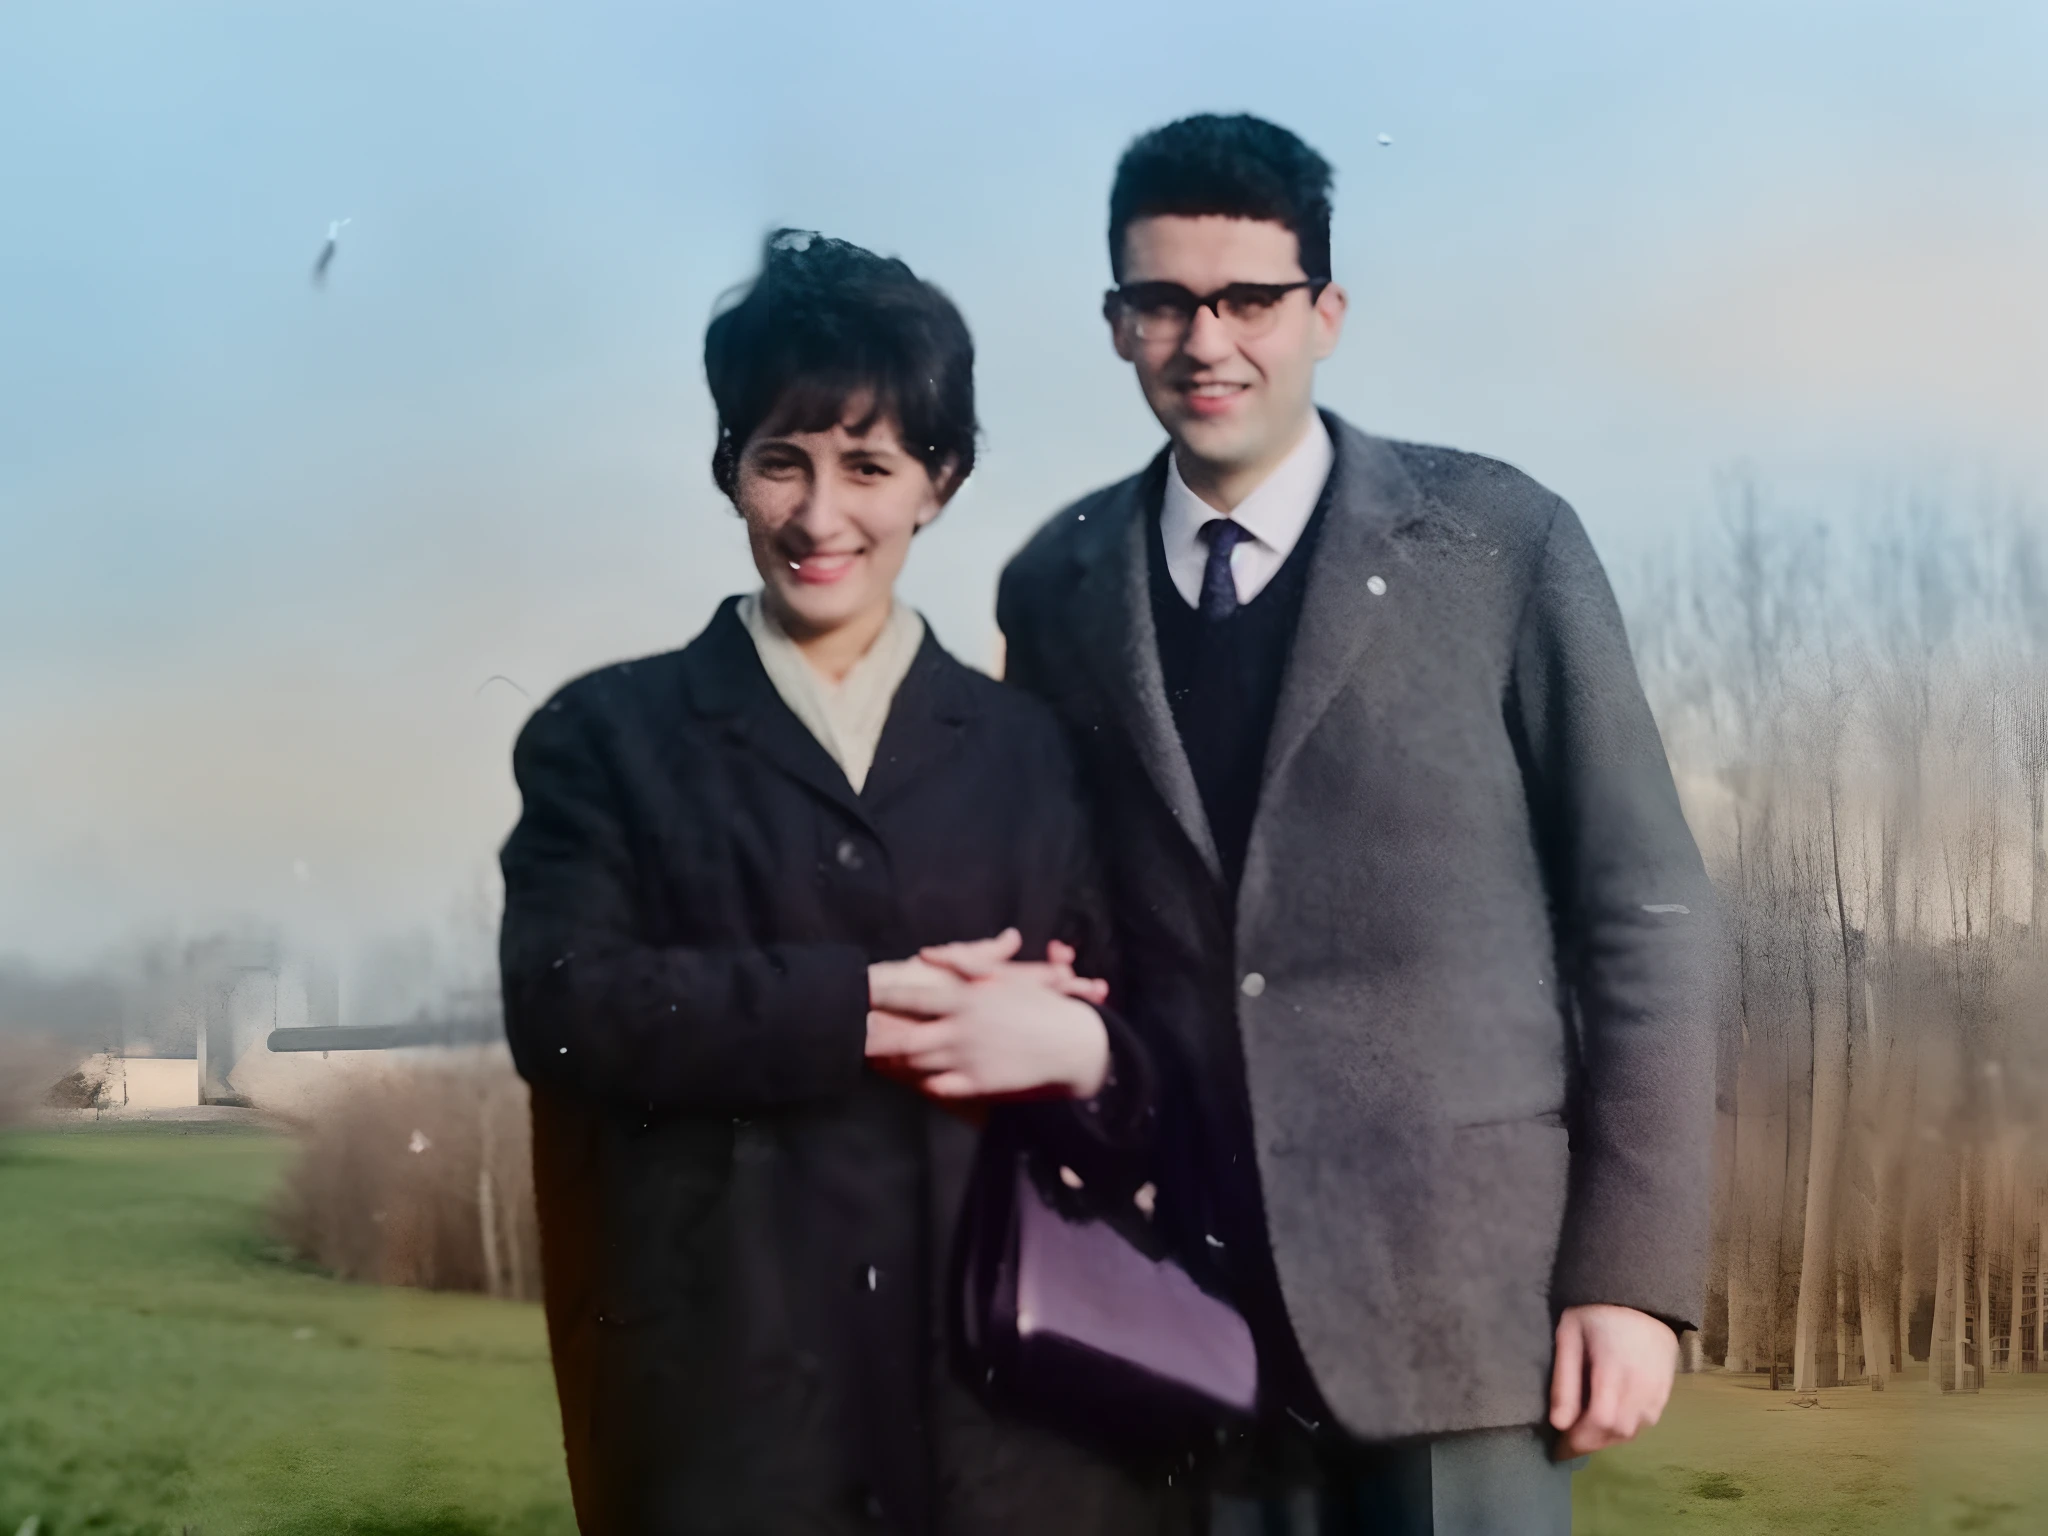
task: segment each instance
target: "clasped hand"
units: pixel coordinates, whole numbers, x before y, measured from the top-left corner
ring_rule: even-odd
[[[1107,1000],[1107,984],[1075,974],[1073,949],[1054,941],[1042,962],[1017,961],[1022,935],[1012,928],[991,939],[931,947],[909,960],[870,965],[866,1055],[875,1069],[938,1099],[1093,1097],[1106,1081],[1109,1063],[1108,1034],[1095,1006]]]

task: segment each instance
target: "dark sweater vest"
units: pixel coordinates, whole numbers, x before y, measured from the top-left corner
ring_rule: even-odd
[[[1221,896],[1227,925],[1241,878],[1281,684],[1302,610],[1313,553],[1327,510],[1327,487],[1294,549],[1263,590],[1224,620],[1206,620],[1179,594],[1166,570],[1157,495],[1150,506],[1149,558],[1151,605],[1169,704],[1215,841],[1225,882]],[[1225,1122],[1211,1127],[1205,1154],[1211,1213],[1224,1248],[1208,1257],[1218,1263],[1258,1342],[1262,1418],[1272,1423],[1325,1421],[1329,1416],[1289,1324],[1267,1238],[1248,1101],[1240,1080],[1222,1094]]]
[[[1326,493],[1279,571],[1255,597],[1223,620],[1206,620],[1177,592],[1166,567],[1156,499],[1150,515],[1149,550],[1151,603],[1168,701],[1209,822],[1228,889],[1234,894],[1241,877],[1281,683],[1304,601],[1313,548],[1326,514]]]

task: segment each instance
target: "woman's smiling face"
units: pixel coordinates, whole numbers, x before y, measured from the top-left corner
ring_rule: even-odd
[[[776,618],[797,641],[816,640],[851,626],[878,632],[891,607],[894,585],[915,532],[937,516],[946,498],[920,459],[905,449],[894,420],[854,399],[841,423],[821,431],[757,431],[740,453],[733,499],[747,524],[753,557]]]

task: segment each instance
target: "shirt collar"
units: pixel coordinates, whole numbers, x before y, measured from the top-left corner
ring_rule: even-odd
[[[1255,539],[1284,556],[1291,551],[1314,512],[1334,462],[1334,447],[1320,413],[1314,413],[1302,441],[1228,516]],[[1171,452],[1161,510],[1163,539],[1170,545],[1195,542],[1203,525],[1226,516],[1204,502],[1183,481]]]

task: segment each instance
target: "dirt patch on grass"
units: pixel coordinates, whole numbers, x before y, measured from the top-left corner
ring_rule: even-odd
[[[1713,1501],[1729,1501],[1743,1499],[1747,1492],[1725,1473],[1710,1472],[1701,1474],[1692,1481],[1688,1491],[1696,1498]]]

